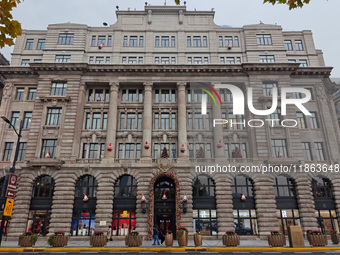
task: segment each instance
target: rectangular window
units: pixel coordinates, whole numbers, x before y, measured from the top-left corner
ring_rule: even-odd
[[[97,45],[99,46],[100,45],[105,46],[106,38],[106,36],[98,36],[98,41]]]
[[[260,62],[263,63],[274,63],[275,61],[275,57],[272,55],[260,55],[259,58]]]
[[[193,119],[192,116],[193,118],[192,113],[188,113],[188,129],[193,129]]]
[[[122,57],[122,64],[126,64],[127,60],[127,58],[126,57]]]
[[[170,40],[169,36],[162,36],[161,39],[161,47],[169,47],[169,40]]]
[[[137,64],[137,57],[129,57],[128,60],[128,64]]]
[[[223,47],[223,37],[221,36],[219,36],[219,47]]]
[[[128,144],[125,144],[125,158],[134,158],[134,144],[130,143],[126,143]]]
[[[90,143],[89,149],[89,153],[88,158],[91,159],[95,159],[99,158],[98,149],[99,151],[99,145],[96,143]]]
[[[187,60],[187,64],[192,64],[192,57],[188,57]]]
[[[226,64],[235,64],[235,60],[234,57],[227,57],[226,60]]]
[[[317,159],[319,161],[324,161],[325,159],[323,149],[323,143],[321,142],[315,142],[315,147]]]
[[[95,64],[103,64],[104,62],[104,57],[96,57],[95,62]]]
[[[241,57],[236,57],[236,64],[241,64]]]
[[[60,34],[59,35],[58,44],[73,44],[74,36],[74,34],[62,33]]]
[[[25,50],[32,50],[33,48],[34,39],[27,39],[26,42],[25,46]]]
[[[271,36],[270,34],[257,34],[256,36],[257,40],[257,44],[260,45],[272,45],[272,41]]]
[[[111,47],[112,43],[112,36],[110,35],[109,34],[108,39],[107,46],[110,47]]]
[[[41,158],[54,158],[56,157],[56,153],[57,141],[56,139],[43,139],[42,146],[41,154]]]
[[[315,129],[319,128],[318,126],[317,113],[315,112],[311,112],[311,115],[309,116],[311,129]]]
[[[176,64],[176,57],[171,57],[171,64]]]
[[[23,128],[25,129],[29,129],[30,127],[32,116],[32,112],[26,112],[24,113]]]
[[[296,113],[297,117],[298,127],[300,129],[305,129],[306,127],[305,121],[305,117],[303,113],[302,112],[298,112]]]
[[[308,67],[308,65],[307,60],[303,59],[301,59],[299,60],[300,66],[298,67]]]
[[[210,117],[208,112],[205,116],[205,129],[208,130],[210,129]]]
[[[36,88],[29,88],[27,100],[35,100],[36,96]]]
[[[313,92],[312,88],[304,88],[306,89],[310,92],[311,98],[311,100],[314,100],[313,93]]]
[[[90,129],[90,120],[91,114],[90,113],[86,113],[85,124],[85,129]]]
[[[105,152],[105,143],[101,143],[100,146],[100,158],[99,156],[100,159],[104,158]]]
[[[290,40],[286,40],[284,41],[285,47],[285,49],[288,51],[292,51],[293,49],[292,45],[292,41]]]
[[[287,157],[287,153],[286,140],[284,139],[272,139],[272,148],[273,158],[278,158]]]
[[[138,64],[143,64],[143,57],[139,57],[138,60]]]
[[[39,50],[40,50],[44,49],[45,45],[45,39],[38,39],[37,48]]]
[[[166,130],[170,129],[170,115],[167,113],[161,113],[161,128],[162,130]]]
[[[108,64],[110,63],[110,57],[106,57],[105,59],[105,63]]]
[[[225,64],[225,58],[224,57],[220,57],[220,64]]]
[[[93,113],[92,118],[92,124],[91,129],[100,129],[101,117],[101,113]]]
[[[130,36],[129,45],[129,47],[137,47],[137,45],[138,37],[136,36]]]
[[[125,113],[121,113],[120,118],[120,129],[123,130],[125,126]]]
[[[193,47],[201,47],[201,37],[199,36],[193,36]]]
[[[197,130],[200,130],[204,128],[203,125],[203,115],[199,114],[195,114],[194,116],[195,120],[194,118],[195,129]]]
[[[175,38],[175,36],[171,36],[171,47],[175,47],[176,43]]]
[[[94,36],[96,35],[92,36],[91,45],[92,47],[96,46],[96,36]]]
[[[18,158],[17,160],[20,161],[24,161],[26,148],[27,144],[26,142],[22,142],[20,143],[19,143]]]
[[[233,40],[232,36],[225,36],[225,44],[228,48],[228,46],[233,46]]]
[[[263,83],[262,85],[263,91],[263,95],[266,96],[272,96],[272,92],[273,88],[277,88],[277,84],[275,83]]]
[[[47,110],[46,125],[50,125],[59,126],[60,124],[60,118],[62,110],[62,108],[48,108]]]
[[[288,63],[296,63],[296,60],[294,59],[288,59]]]
[[[154,115],[154,129],[157,129],[155,130],[159,129],[159,115],[160,114],[156,113]]]
[[[138,143],[136,145],[136,157],[138,160],[141,156],[141,145],[142,144]]]
[[[12,125],[16,128],[18,124],[19,114],[21,113],[17,112],[12,112],[11,121]],[[10,127],[11,129],[11,126]]]
[[[107,129],[107,125],[108,113],[103,113],[103,118],[102,129],[105,130]]]
[[[128,113],[127,116],[127,120],[126,129],[128,130],[135,129],[136,127],[136,114],[132,113]]]
[[[6,142],[5,144],[5,148],[3,156],[3,161],[10,161],[12,151],[13,147],[13,142]]]
[[[118,158],[123,158],[123,146],[125,146],[121,143],[119,143],[118,150]]]
[[[66,94],[67,83],[65,82],[53,82],[52,85],[51,91],[51,95],[61,96],[65,96]]]
[[[209,57],[204,57],[204,64],[208,64],[209,63],[208,58]]]
[[[303,51],[303,45],[302,40],[295,40],[295,47],[296,51]]]
[[[203,47],[207,47],[207,36],[203,36]]]
[[[94,62],[94,58],[95,57],[91,56],[89,58],[89,64],[93,64]]]
[[[235,36],[234,39],[235,44],[234,45],[235,47],[239,47],[239,40],[238,36]]]
[[[55,60],[55,62],[60,63],[66,63],[70,62],[71,56],[72,55],[56,55]]]
[[[23,100],[24,92],[24,88],[17,88],[16,91],[16,96],[15,100]]]
[[[155,64],[159,64],[159,57],[155,57]]]
[[[30,60],[28,59],[22,59],[21,64],[21,66],[29,66],[29,64]]]
[[[231,146],[231,152],[232,152],[231,154],[232,158],[247,158],[246,144],[244,143],[232,143]]]
[[[171,115],[171,129],[174,129],[172,130],[176,129],[176,115],[177,114],[173,113]]]
[[[154,147],[153,145],[154,149],[154,158],[159,158],[159,153],[158,152],[159,148],[159,144],[158,143],[154,143]]]
[[[140,130],[142,130],[142,113],[138,113],[137,125],[137,129]]]
[[[194,64],[202,64],[202,58],[200,57],[194,57]]]
[[[161,64],[170,64],[170,58],[168,57],[161,57]]]
[[[191,47],[191,36],[187,36],[187,47]]]
[[[139,38],[139,47],[143,47],[144,42],[144,38],[145,37],[141,36]]]
[[[156,36],[155,39],[155,47],[159,47],[159,43],[160,39],[159,41],[159,36]]]
[[[128,36],[124,36],[123,42],[123,46],[126,47],[127,47]]]
[[[42,61],[42,59],[34,59],[34,63],[41,63]]]
[[[313,160],[312,159],[312,157],[310,147],[310,143],[308,142],[302,142],[301,145],[302,145],[302,149],[304,157],[304,160],[309,161]]]
[[[280,108],[276,108],[274,112],[271,114],[270,114],[268,119],[272,120],[269,122],[270,126],[276,126],[280,125],[281,115],[281,110]]]

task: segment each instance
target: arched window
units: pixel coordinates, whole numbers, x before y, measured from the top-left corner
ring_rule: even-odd
[[[98,185],[96,180],[93,176],[89,175],[85,175],[78,179],[76,184],[75,195],[75,201],[73,211],[71,235],[74,236],[88,236],[94,234],[95,222],[95,214],[97,198],[96,199],[97,193],[97,189]]]
[[[174,181],[168,178],[159,178],[155,183],[154,192],[154,196],[155,200],[161,200],[165,192],[166,198],[167,196],[167,201],[172,200],[174,200],[176,195],[175,192],[175,186]]]
[[[258,233],[257,221],[255,203],[253,195],[253,183],[251,179],[244,176],[239,175],[234,178],[232,182],[233,209],[234,218],[234,222],[235,232],[239,235],[257,235]]]
[[[300,225],[300,219],[298,205],[297,201],[295,184],[293,178],[288,178],[284,176],[279,176],[275,178],[274,187],[276,198],[277,214],[280,231],[284,234],[288,234],[288,226],[295,225]]]
[[[127,235],[136,228],[136,207],[137,185],[137,181],[133,176],[129,175],[122,175],[117,181],[115,185],[115,192],[114,207],[112,225],[112,235],[123,236]]]
[[[31,231],[39,235],[44,236],[49,233],[49,227],[52,205],[52,201],[54,192],[55,182],[53,178],[47,175],[43,175],[36,179],[33,186],[31,201],[28,222],[26,231]]]
[[[337,218],[336,213],[336,207],[332,190],[332,186],[330,180],[326,178],[314,177],[312,180],[312,190],[314,198],[315,209],[316,217],[318,222],[319,228],[324,234],[331,234],[331,230],[336,229],[339,233],[339,227]]]
[[[216,208],[215,189],[215,185],[213,179],[205,175],[199,175],[193,182],[193,212],[194,232],[197,230],[201,231],[201,235],[217,235],[217,215]]]

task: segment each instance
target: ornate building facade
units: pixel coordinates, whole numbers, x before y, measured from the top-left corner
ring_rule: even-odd
[[[339,133],[332,95],[338,87],[328,79],[332,68],[325,66],[321,50],[315,49],[311,31],[286,32],[278,25],[257,24],[236,28],[214,25],[214,11],[189,11],[183,6],[146,6],[144,11],[116,11],[117,23],[108,27],[91,27],[71,23],[50,25],[46,31],[25,30],[17,40],[10,67],[0,67],[0,72],[6,79],[0,115],[5,116],[16,126],[23,120],[23,134],[20,142],[17,172],[19,179],[13,214],[8,231],[9,238],[17,239],[20,234],[29,229],[44,236],[55,231],[63,231],[75,238],[84,238],[96,230],[106,231],[110,225],[116,239],[135,230],[150,238],[154,224],[175,231],[180,226],[186,227],[192,235],[198,229],[205,235],[217,239],[228,230],[253,238],[265,238],[271,230],[279,230],[286,234],[288,225],[300,225],[305,229],[319,229],[328,234],[331,229],[337,229],[340,216]],[[216,88],[218,84],[233,84],[245,92],[253,88],[253,104],[256,109],[271,108],[273,88],[307,88],[313,97],[305,105],[312,115],[306,116],[293,105],[287,105],[287,115],[281,115],[281,94],[279,94],[279,108],[269,116],[256,116],[246,108],[245,116],[232,114],[233,94],[227,89],[219,89],[220,104],[216,107],[212,99],[208,101],[207,114],[201,114],[201,103],[204,91],[191,87],[198,83]],[[13,160],[17,136],[5,122],[0,122],[0,164],[2,177],[8,172]],[[222,119],[237,123],[253,119],[274,120],[258,128],[240,124],[213,126],[213,119]],[[275,172],[242,172],[241,167],[262,166],[288,166],[298,171]],[[327,166],[326,171],[299,171],[305,165],[319,164]],[[203,171],[209,166],[233,166],[237,171]],[[287,119],[296,120],[297,126],[286,128],[281,125]],[[295,99],[303,97],[300,93],[292,93]]]

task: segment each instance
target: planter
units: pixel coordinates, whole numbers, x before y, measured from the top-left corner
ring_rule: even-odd
[[[269,246],[274,247],[282,247],[286,245],[286,239],[284,235],[269,235],[268,238],[268,242]]]
[[[35,242],[33,242],[31,236],[20,236],[19,238],[18,245],[21,247],[31,247],[35,245]]]
[[[194,237],[194,242],[196,247],[201,247],[202,245],[202,235],[195,234]]]
[[[142,235],[138,235],[136,236],[126,236],[125,239],[125,245],[129,247],[138,247],[142,245],[143,237]]]
[[[65,247],[67,244],[68,240],[68,236],[53,236],[52,242],[51,246],[54,247]]]
[[[306,231],[306,237],[309,242],[310,239],[309,238],[311,234],[310,233],[309,231]]]
[[[237,235],[223,235],[222,238],[223,245],[227,246],[228,247],[238,247],[236,246],[240,245],[240,237]]]
[[[334,245],[335,244],[339,244],[339,235],[337,234],[331,234],[331,239]]]
[[[313,246],[326,246],[328,244],[327,240],[327,236],[325,235],[310,235],[309,240],[310,245]]]
[[[177,238],[178,244],[180,247],[184,247],[187,246],[188,242],[188,233],[187,231],[183,231],[183,234],[182,235],[177,232]]]
[[[93,247],[103,247],[107,245],[107,237],[105,236],[91,236],[90,241],[90,245]]]
[[[172,233],[170,234],[166,234],[165,237],[165,243],[167,247],[171,247],[173,244],[173,234]]]

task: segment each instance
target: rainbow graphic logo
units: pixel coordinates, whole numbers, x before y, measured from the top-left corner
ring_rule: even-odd
[[[222,101],[220,96],[216,90],[210,85],[206,83],[200,82],[199,82],[191,85],[191,88],[194,89],[199,89],[205,92],[207,94],[202,94],[201,111],[202,111],[201,113],[202,115],[206,115],[207,111],[207,101],[208,95],[211,97],[215,105],[219,104],[218,103],[215,98],[214,96],[215,94],[217,98],[221,106],[222,106]]]

